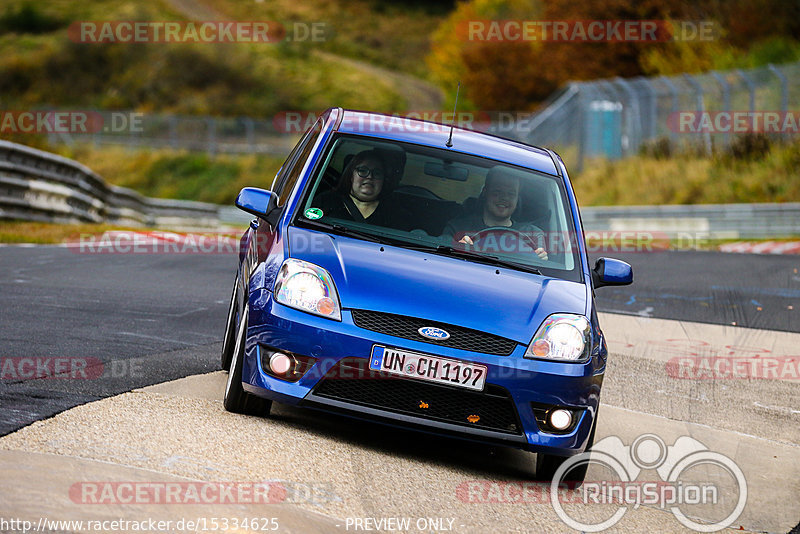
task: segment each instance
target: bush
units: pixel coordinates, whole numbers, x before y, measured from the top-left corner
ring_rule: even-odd
[[[770,151],[772,143],[771,139],[766,134],[760,133],[749,133],[735,137],[725,152],[726,155],[734,159],[745,160],[759,160],[764,158]]]
[[[675,153],[675,148],[669,137],[660,137],[658,138],[644,143],[640,146],[639,153],[641,156],[654,158],[657,159],[670,159]]]
[[[50,32],[64,26],[64,23],[58,19],[46,15],[39,11],[35,4],[26,1],[16,10],[10,7],[6,9],[5,13],[0,17],[0,32],[5,33],[23,33],[40,34]]]

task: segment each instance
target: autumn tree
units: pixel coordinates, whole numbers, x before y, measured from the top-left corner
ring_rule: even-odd
[[[742,53],[738,47],[762,47],[759,56],[771,60],[800,53],[800,45],[795,38],[800,32],[800,2],[780,0],[697,0],[692,3],[682,0],[468,0],[458,4],[453,12],[434,33],[428,63],[432,76],[447,88],[453,88],[458,80],[464,82],[464,93],[473,106],[486,110],[532,110],[557,88],[572,80],[589,80],[602,78],[703,71],[736,64]],[[471,21],[495,21],[501,23],[510,20],[549,21],[660,21],[660,38],[657,42],[640,40],[595,42],[578,39],[558,42],[552,40],[468,39],[465,27]],[[697,24],[701,22],[713,24],[713,39],[682,39],[674,30],[678,24]],[[766,40],[776,36],[782,37],[771,46]]]

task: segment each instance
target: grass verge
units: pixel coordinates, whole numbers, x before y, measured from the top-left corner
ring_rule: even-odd
[[[729,150],[710,157],[688,153],[681,153],[665,157],[657,155],[641,155],[616,161],[590,160],[585,163],[583,172],[573,176],[573,185],[580,203],[585,206],[610,205],[716,204],[727,203],[800,202],[800,140],[782,143],[769,142],[759,151],[741,151],[736,148],[750,142],[744,141],[736,144],[733,151]]]
[[[1,221],[0,226],[0,243],[13,244],[29,243],[34,244],[56,244],[81,242],[81,238],[88,239],[92,237],[97,241],[107,232],[115,231],[145,233],[172,233],[169,229],[146,227],[132,227],[109,224],[99,224],[85,223],[65,224],[19,221]],[[223,237],[238,239],[244,230],[230,227],[221,231],[198,230],[190,234],[194,236]],[[186,231],[173,233],[187,235]]]
[[[0,243],[12,243],[57,244],[79,239],[82,234],[97,234],[114,230],[126,230],[135,231],[135,228],[102,224],[63,224],[19,221],[3,221],[0,225]]]

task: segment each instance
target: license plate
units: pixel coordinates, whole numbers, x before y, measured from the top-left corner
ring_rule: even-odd
[[[487,366],[450,359],[378,346],[374,346],[370,360],[370,369],[385,372],[390,374],[482,391],[484,387],[487,370]]]

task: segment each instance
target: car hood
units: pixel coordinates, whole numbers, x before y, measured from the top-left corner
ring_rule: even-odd
[[[329,272],[336,285],[343,308],[371,310],[427,319],[486,332],[527,344],[544,318],[555,312],[585,314],[587,293],[583,284],[423,252],[290,226],[289,233],[289,256],[316,264]]]

